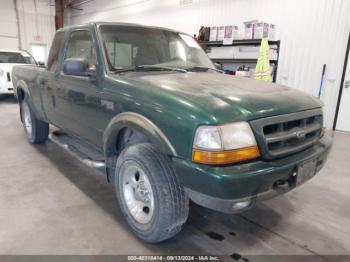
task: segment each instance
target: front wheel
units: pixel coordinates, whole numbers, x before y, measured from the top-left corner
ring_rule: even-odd
[[[130,146],[123,150],[117,160],[115,182],[118,200],[122,211],[127,221],[137,236],[147,242],[153,243],[160,242],[172,237],[181,230],[188,217],[189,201],[185,194],[184,189],[172,167],[170,159],[158,151],[152,144],[146,143],[143,143]]]
[[[29,142],[33,144],[39,144],[43,143],[47,140],[49,132],[49,124],[38,119],[37,118],[30,108],[29,103],[25,100],[24,99],[20,106],[22,123]]]

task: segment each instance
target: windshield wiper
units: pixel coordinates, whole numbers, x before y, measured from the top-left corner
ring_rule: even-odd
[[[221,73],[225,73],[223,72],[225,71],[213,68],[205,67],[193,66],[195,67],[185,68],[188,70],[186,71],[202,72],[206,72],[210,70]]]
[[[112,70],[113,73],[119,73],[137,71],[174,71],[183,73],[187,73],[187,70],[180,68],[172,67],[148,65],[139,65],[137,66],[136,66],[128,68],[118,69]]]
[[[168,71],[175,71],[185,73],[187,73],[187,70],[185,69],[174,67],[161,66],[153,65],[140,65],[136,67],[142,70],[146,70],[149,69],[157,71],[163,71],[161,70]]]
[[[120,73],[127,72],[136,71],[138,70],[134,67],[129,67],[131,68],[123,68],[119,69],[115,68],[111,69],[110,71],[117,74]]]

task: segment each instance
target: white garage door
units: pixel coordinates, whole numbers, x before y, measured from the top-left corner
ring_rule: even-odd
[[[340,103],[338,117],[337,122],[336,129],[341,131],[350,132],[350,56],[348,59],[346,72],[345,77],[344,84],[342,88],[341,102]]]

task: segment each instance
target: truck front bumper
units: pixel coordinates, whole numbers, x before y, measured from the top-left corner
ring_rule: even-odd
[[[202,206],[219,211],[227,213],[235,213],[240,212],[252,206],[256,201],[268,199],[287,192],[295,188],[311,178],[322,168],[326,160],[331,147],[332,141],[330,136],[325,135],[317,144],[306,150],[290,156],[270,161],[265,161],[261,160],[233,165],[223,166],[211,166],[198,164],[178,158],[173,158],[174,167],[182,182],[185,187],[187,194],[192,201]],[[313,163],[314,172],[300,180],[301,175],[300,168],[306,163]]]

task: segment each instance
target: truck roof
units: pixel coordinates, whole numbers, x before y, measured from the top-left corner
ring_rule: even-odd
[[[97,27],[101,25],[106,25],[125,26],[136,27],[154,29],[158,29],[170,31],[180,33],[184,33],[177,30],[161,27],[151,26],[138,24],[136,23],[132,23],[114,22],[102,22],[98,21],[96,22],[91,22],[82,24],[67,26],[58,30],[59,31],[66,31],[77,28],[82,27]]]

